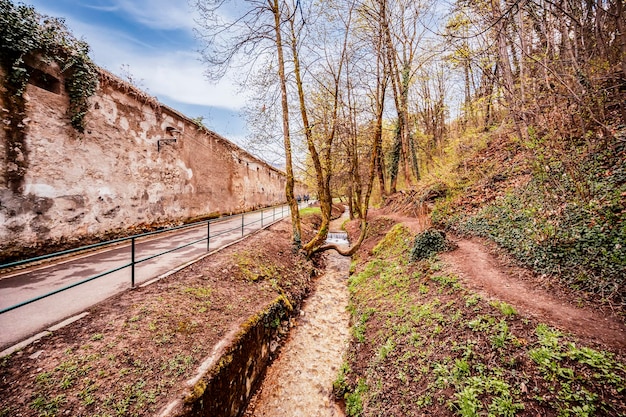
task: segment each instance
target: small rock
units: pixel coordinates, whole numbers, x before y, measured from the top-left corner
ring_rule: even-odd
[[[42,350],[40,350],[34,353],[29,356],[30,359],[37,359],[44,351]]]

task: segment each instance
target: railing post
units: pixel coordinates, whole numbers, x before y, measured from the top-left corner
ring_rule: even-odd
[[[242,224],[241,228],[242,232],[241,236],[243,237],[244,235],[244,219],[245,213],[242,212]]]
[[[207,252],[211,251],[210,250],[210,220],[208,220],[207,223]]]
[[[134,288],[135,284],[135,237],[132,237],[131,242],[131,287]]]

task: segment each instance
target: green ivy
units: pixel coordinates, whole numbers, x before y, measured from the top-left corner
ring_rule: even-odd
[[[15,5],[10,0],[0,0],[0,63],[8,73],[7,93],[9,105],[14,108],[8,110],[19,116],[26,110],[23,96],[29,77],[24,58],[28,56],[38,56],[45,61],[58,63],[65,78],[65,86],[70,98],[69,114],[72,126],[82,134],[85,126],[84,118],[88,110],[88,100],[96,91],[98,79],[98,70],[89,57],[89,47],[85,42],[77,39],[69,32],[63,20],[40,15],[33,7],[21,4]],[[13,129],[21,127],[17,115],[12,122]]]
[[[617,302],[624,302],[626,267],[626,210],[623,205],[626,191],[626,146],[618,144],[589,155],[579,160],[577,171],[568,170],[566,164],[554,157],[547,157],[536,167],[532,181],[524,187],[519,187],[469,215],[462,212],[450,215],[441,223],[460,232],[488,237],[509,251],[518,259],[538,272],[558,276],[572,288],[596,293]]]
[[[411,261],[417,261],[428,258],[433,255],[446,250],[452,249],[452,243],[447,240],[444,232],[434,229],[428,229],[415,237],[411,251]]]

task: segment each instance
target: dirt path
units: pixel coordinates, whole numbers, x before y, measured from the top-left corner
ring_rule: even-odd
[[[479,240],[458,240],[458,249],[440,255],[451,271],[457,273],[467,286],[482,293],[486,298],[495,297],[514,306],[518,311],[528,313],[545,323],[564,331],[622,352],[626,352],[626,326],[617,319],[587,307],[576,307],[567,300],[573,300],[572,296],[553,293],[541,287],[530,278],[530,273],[523,269],[503,265]]]
[[[346,309],[349,298],[346,281],[348,277],[350,259],[330,250],[327,254],[327,266],[325,274],[317,279],[314,292],[305,302],[296,326],[291,332],[277,359],[270,367],[260,389],[251,402],[244,416],[251,417],[287,416],[292,417],[340,417],[345,415],[332,398],[332,384],[343,361],[343,355],[347,348],[349,336],[349,315]]]

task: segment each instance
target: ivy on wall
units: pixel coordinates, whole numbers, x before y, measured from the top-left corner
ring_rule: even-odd
[[[62,20],[43,16],[36,12],[33,7],[21,4],[15,5],[10,0],[0,0],[0,63],[8,73],[6,91],[7,101],[13,109],[9,109],[16,117],[24,113],[25,106],[23,95],[29,79],[29,71],[23,59],[29,55],[47,62],[57,63],[65,77],[65,87],[70,99],[69,114],[72,126],[82,134],[85,126],[84,118],[88,110],[88,99],[96,90],[98,79],[98,69],[88,56],[89,48],[86,42],[76,39],[69,31]],[[21,123],[16,123],[12,129],[16,128]]]
[[[69,31],[62,20],[41,16],[33,7],[21,4],[15,5],[9,0],[0,0],[0,65],[6,75],[4,83],[0,86],[4,107],[2,111],[3,122],[2,126],[6,133],[6,186],[15,193],[21,193],[28,166],[28,150],[25,144],[26,106],[24,93],[33,69],[28,67],[25,61],[29,58],[59,65],[65,80],[65,88],[69,96],[70,102],[68,111],[72,126],[80,133],[84,133],[85,117],[89,107],[88,98],[96,92],[98,80],[98,70],[88,56],[89,48],[86,43],[75,38]]]

